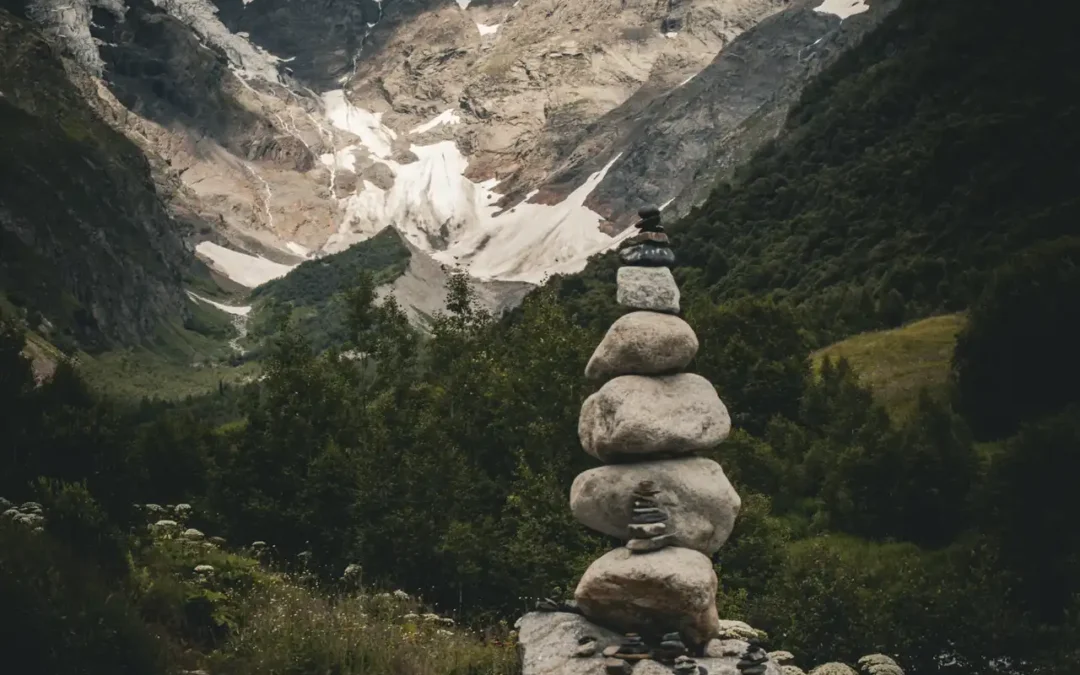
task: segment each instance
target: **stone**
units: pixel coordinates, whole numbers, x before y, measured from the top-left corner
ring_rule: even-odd
[[[584,573],[574,594],[585,618],[612,628],[661,636],[675,628],[689,644],[703,644],[720,632],[715,603],[717,578],[710,559],[699,552],[685,548],[669,547],[648,555],[636,555],[624,548],[615,549],[595,561]]]
[[[838,662],[825,663],[814,668],[810,671],[809,675],[859,675],[854,669],[846,664]]]
[[[624,660],[611,657],[604,660],[605,672],[611,675],[631,675],[632,671],[632,668],[630,663]]]
[[[631,539],[640,538],[648,538],[660,536],[666,533],[668,528],[666,522],[657,522],[655,523],[631,523],[627,528],[627,534]]]
[[[659,550],[668,546],[674,545],[674,536],[670,534],[660,535],[661,536],[645,539],[632,539],[627,542],[626,547],[629,550],[636,553],[645,553]]]
[[[646,242],[623,249],[619,253],[620,258],[624,264],[634,266],[669,267],[675,265],[675,256],[673,250],[666,244],[662,245],[650,242]]]
[[[712,640],[707,644],[704,650],[704,654],[708,657],[713,658],[718,658],[741,657],[749,647],[746,641],[739,639],[729,639],[722,638]],[[725,623],[722,619],[721,625]]]
[[[583,644],[580,644],[574,653],[574,656],[578,658],[586,658],[594,656],[597,652],[597,645],[595,641],[590,641]]]
[[[575,658],[573,654],[583,636],[595,636],[600,653],[607,657],[616,653],[625,637],[593,623],[579,614],[533,612],[521,617],[515,625],[519,633],[518,641],[522,660],[522,675],[605,675],[604,658]],[[748,645],[744,642],[738,642],[733,656],[712,657],[708,655],[695,657],[698,665],[706,668],[714,675],[739,675],[736,666],[738,655],[743,653]],[[671,669],[653,659],[645,659],[631,663],[633,675],[672,675]],[[779,666],[769,661],[766,675],[783,675]],[[666,628],[661,636],[667,638],[672,628]],[[719,642],[715,640],[710,643],[710,648]]]
[[[677,314],[680,309],[680,293],[670,269],[663,267],[647,267],[625,266],[619,268],[617,274],[617,303],[632,309]]]
[[[699,343],[693,330],[686,321],[670,314],[647,311],[637,311],[624,315],[615,321],[595,350],[586,367],[585,374],[591,379],[607,379],[626,374],[647,375],[672,373],[684,369],[692,360],[698,351]]]
[[[767,664],[763,662],[755,664],[744,665],[741,661],[737,666],[741,675],[764,675],[767,670]]]
[[[740,497],[730,483],[719,464],[699,456],[628,464],[601,466],[581,473],[573,482],[570,492],[571,512],[580,523],[607,536],[623,539],[653,536],[640,528],[652,528],[656,525],[632,524],[632,511],[626,503],[626,496],[644,479],[652,480],[661,490],[657,498],[668,517],[667,523],[658,523],[675,536],[675,546],[694,549],[709,555],[719,550],[729,537],[741,505]],[[748,632],[736,635],[744,639],[757,636],[755,630],[743,624]]]
[[[647,242],[663,246],[670,246],[670,240],[667,234],[663,232],[651,231],[640,231],[636,234],[623,241],[619,248],[628,248],[643,243]]]
[[[662,523],[668,519],[664,511],[655,507],[651,507],[643,508],[639,507],[632,510],[632,517],[633,521],[639,524],[651,524]]]
[[[637,461],[693,453],[711,449],[727,438],[731,428],[730,415],[710,382],[698,374],[683,374],[653,377],[626,375],[614,378],[585,400],[579,419],[579,437],[587,453],[605,462],[633,460]]]

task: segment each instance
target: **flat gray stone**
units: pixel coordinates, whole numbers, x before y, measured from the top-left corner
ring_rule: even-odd
[[[614,549],[594,562],[583,575],[575,591],[575,598],[585,617],[594,622],[625,632],[632,632],[644,635],[658,635],[678,631],[688,646],[695,644],[703,645],[719,633],[719,622],[715,602],[718,580],[710,559],[697,551],[684,548],[669,547],[650,553],[636,554],[624,548]]]
[[[631,538],[632,492],[643,480],[651,480],[659,491],[655,498],[668,517],[663,529],[674,536],[676,546],[693,549],[709,555],[720,549],[730,535],[741,504],[741,499],[716,461],[698,457],[682,458],[603,466],[582,472],[573,482],[570,492],[571,511],[577,520],[588,527],[608,536],[624,539]]]
[[[534,612],[521,617],[515,625],[519,632],[519,642],[522,659],[522,675],[605,675],[603,651],[609,647],[617,648],[623,639],[621,635],[591,622],[581,615],[555,612]],[[710,675],[739,675],[736,665],[747,644],[738,642],[734,655],[694,657],[698,664],[706,667]],[[648,658],[633,664],[633,675],[672,675],[671,668]],[[597,638],[598,656],[587,658],[574,657],[580,637],[591,636]],[[775,663],[770,662],[766,675],[783,675]]]
[[[674,314],[680,311],[680,293],[671,271],[666,267],[649,267],[623,266],[617,270],[617,302],[621,305],[632,309],[662,312]]]
[[[719,444],[728,436],[731,426],[729,413],[710,382],[698,374],[683,374],[650,377],[634,375],[621,376],[609,381],[585,401],[579,419],[579,437],[586,452],[604,462],[646,460],[649,456],[670,457],[708,450]]]
[[[591,379],[605,379],[628,374],[647,375],[679,372],[686,367],[698,352],[699,343],[693,329],[681,318],[667,314],[649,311],[638,311],[624,315],[614,322],[586,365],[585,375]]]

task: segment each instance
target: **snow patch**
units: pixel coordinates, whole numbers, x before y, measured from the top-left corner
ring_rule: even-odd
[[[696,73],[683,80],[678,86],[680,87],[685,85],[695,78],[697,74],[698,73]]]
[[[211,305],[229,314],[236,316],[246,316],[252,311],[252,306],[242,306],[226,305],[204,297],[187,290],[187,295],[194,300]]]
[[[493,189],[500,183],[495,179],[475,184],[464,176],[469,162],[452,141],[410,146],[418,161],[406,164],[383,160],[396,176],[393,186],[386,191],[365,180],[358,192],[342,201],[346,217],[322,250],[330,254],[372,237],[387,226],[394,226],[406,240],[446,265],[465,267],[475,278],[541,283],[547,275],[580,271],[590,256],[616,245],[623,236],[612,237],[600,231],[601,216],[584,206],[585,200],[619,157],[616,157],[558,205],[530,204],[526,201],[505,212],[495,204],[503,197]]]
[[[456,0],[457,3],[462,10],[467,9],[471,1],[472,0]]]
[[[334,90],[322,94],[326,115],[334,127],[352,133],[360,139],[362,145],[377,157],[385,159],[392,155],[392,141],[397,138],[396,133],[381,123],[382,113],[374,113],[352,105],[347,99],[343,90]]]
[[[310,252],[307,248],[295,242],[290,241],[286,243],[286,248],[291,252],[298,256],[305,258],[309,256]]]
[[[210,263],[212,267],[231,280],[248,288],[253,288],[269,281],[285,276],[294,266],[277,263],[262,257],[249,255],[223,247],[214,243],[204,241],[197,245],[196,252]]]
[[[501,24],[488,25],[477,22],[476,25],[479,32],[481,36],[496,34]]]
[[[817,12],[836,15],[842,20],[847,18],[853,15],[865,12],[870,9],[865,0],[825,0],[822,4],[815,8]]]
[[[661,204],[659,208],[662,211],[668,207],[675,199],[674,197]]]
[[[409,135],[425,133],[443,124],[450,125],[456,125],[462,122],[459,117],[456,110],[448,109],[429,121],[416,127],[409,131]]]

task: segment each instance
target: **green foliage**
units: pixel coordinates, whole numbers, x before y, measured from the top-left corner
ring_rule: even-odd
[[[984,496],[986,527],[1001,538],[1003,560],[1015,573],[1020,585],[1017,596],[1023,606],[1052,621],[1061,621],[1071,608],[1075,611],[1073,599],[1080,593],[1080,538],[1072,521],[1080,506],[1080,499],[1070,480],[1080,468],[1080,404],[1074,404],[1055,415],[1025,425],[1017,435],[1006,443],[1001,453],[993,458]]]
[[[1024,422],[1058,410],[1076,398],[1075,385],[1080,376],[1080,354],[1075,347],[1080,330],[1080,238],[1066,238],[1041,244],[1017,256],[999,270],[971,311],[971,322],[959,338],[954,361],[960,408],[982,439],[995,439],[1010,435]]]
[[[269,337],[277,330],[276,317],[284,312],[296,320],[298,330],[309,339],[317,351],[345,344],[353,337],[347,318],[349,302],[345,295],[355,287],[362,274],[369,274],[369,294],[377,286],[392,282],[404,272],[411,255],[400,236],[393,228],[387,228],[371,239],[354,245],[342,252],[302,263],[286,276],[266,283],[252,291],[250,298],[254,305],[250,329],[252,337],[259,340]]]
[[[166,673],[166,655],[157,636],[140,618],[130,599],[104,578],[93,559],[69,548],[52,536],[35,533],[6,519],[0,521],[0,633],[0,647],[11,664],[17,664],[20,672],[36,675],[148,675]]]
[[[807,375],[806,356],[809,351],[808,343],[790,309],[772,302],[747,299],[715,307],[700,300],[687,312],[687,319],[694,327],[701,345],[694,364],[694,369],[715,384],[722,398],[733,412],[733,419],[738,426],[754,433],[761,433],[770,417],[777,415],[795,417]]]

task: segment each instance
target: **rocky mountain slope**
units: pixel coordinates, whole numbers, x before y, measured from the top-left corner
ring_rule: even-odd
[[[136,145],[104,123],[94,108],[102,105],[98,83],[74,70],[66,70],[59,56],[31,26],[0,9],[0,128],[4,129],[0,151],[0,297],[29,311],[30,323],[58,344],[92,347],[137,343],[151,336],[163,321],[184,322],[189,310],[180,282],[194,259],[182,240],[186,224],[162,202],[179,186],[163,181]]]
[[[102,86],[106,119],[160,163],[176,185],[167,198],[175,211],[191,214],[199,256],[218,272],[247,288],[281,276],[304,260],[343,250],[389,226],[397,229],[418,257],[414,282],[394,291],[416,315],[429,312],[441,266],[468,268],[495,307],[514,301],[521,284],[538,284],[551,274],[575,272],[592,256],[617,244],[639,203],[653,201],[685,212],[704,195],[717,172],[746,156],[776,132],[801,84],[891,10],[893,0],[674,0],[315,0],[4,0],[4,5],[35,22]]]

